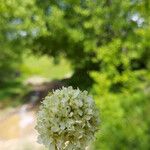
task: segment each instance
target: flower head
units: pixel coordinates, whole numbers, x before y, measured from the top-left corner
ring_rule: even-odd
[[[66,88],[66,87],[61,88],[63,89],[52,91],[54,92],[45,97],[44,101],[43,101],[39,111],[37,115],[37,122],[36,129],[39,133],[38,140],[39,143],[42,143],[51,150],[60,149],[70,150],[83,149],[88,145],[89,141],[93,140],[95,132],[98,130],[99,123],[98,110],[96,109],[94,101],[92,97],[88,95],[88,91],[83,91],[83,92],[78,89],[74,89],[71,87]]]

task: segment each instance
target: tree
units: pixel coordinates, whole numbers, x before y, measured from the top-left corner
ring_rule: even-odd
[[[149,49],[149,43],[146,42],[149,38],[148,34],[149,32],[148,21],[149,5],[147,0],[139,1],[121,1],[117,0],[113,1],[109,0],[98,0],[94,1],[86,0],[87,1],[79,0],[74,1],[72,0],[58,0],[52,1],[46,0],[42,1],[38,0],[29,0],[21,1],[17,0],[11,1],[11,2],[7,0],[3,2],[8,8],[9,15],[8,13],[9,26],[13,27],[14,30],[8,33],[13,37],[13,41],[17,39],[17,43],[20,43],[32,50],[36,53],[49,55],[59,59],[59,55],[63,55],[72,62],[75,72],[74,76],[76,81],[76,85],[80,83],[79,81],[83,80],[83,83],[89,83],[90,87],[93,81],[88,77],[91,70],[100,70],[103,63],[103,58],[98,57],[97,53],[101,53],[101,48],[108,48],[111,54],[110,44],[111,46],[116,41],[120,43],[117,53],[118,53],[117,59],[122,55],[129,58],[128,61],[133,69],[137,69],[147,67],[148,55],[147,49]],[[121,61],[115,65],[118,71],[125,69],[126,65]],[[145,39],[146,45],[140,41]],[[147,57],[147,61],[145,61],[145,57]],[[88,87],[88,84],[84,85]]]
[[[11,22],[13,17],[12,11],[14,11],[13,9],[11,10],[8,4],[11,1],[3,1],[0,6],[0,33],[1,31],[0,38],[0,74],[0,85],[5,82],[9,79],[10,81],[15,74],[15,69],[20,58],[19,59],[20,53],[21,53],[17,43],[18,43],[19,40],[17,36],[18,32],[17,34],[16,29],[17,31],[16,27],[13,26],[13,22]]]
[[[147,42],[149,39],[149,22],[147,13],[148,13],[146,6],[148,6],[148,1],[135,2],[128,0],[123,2],[116,0],[112,2],[108,0],[98,1],[85,1],[79,0],[75,1],[71,1],[66,0],[62,1],[41,1],[36,0],[36,12],[32,17],[34,21],[33,25],[34,24],[41,24],[41,27],[37,27],[36,31],[36,35],[33,39],[33,51],[42,54],[47,54],[56,58],[60,56],[58,55],[64,54],[66,58],[71,61],[75,71],[75,79],[77,86],[82,80],[84,84],[89,82],[90,86],[92,81],[88,77],[90,71],[95,70],[101,70],[104,64],[107,57],[112,57],[114,61],[114,68],[119,72],[121,72],[129,67],[133,69],[138,69],[147,68],[148,62],[149,60],[148,55],[149,43]],[[105,54],[102,56],[103,51],[109,55]],[[88,84],[85,84],[85,88],[88,85]],[[111,63],[111,61],[107,64]]]

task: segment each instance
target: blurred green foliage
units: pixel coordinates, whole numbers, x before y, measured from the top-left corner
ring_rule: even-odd
[[[94,145],[94,149],[113,150],[120,149],[124,150],[128,149],[145,150],[149,150],[150,132],[150,120],[148,117],[150,105],[150,41],[150,4],[149,0],[127,0],[123,1],[117,0],[69,0],[11,0],[1,0],[2,4],[0,7],[0,30],[3,34],[0,35],[1,44],[0,53],[0,72],[1,80],[11,74],[8,73],[11,68],[15,68],[15,64],[20,57],[27,49],[31,50],[34,54],[53,56],[57,62],[62,55],[70,61],[74,70],[74,74],[69,84],[85,89],[90,89],[95,96],[96,101],[100,109],[101,115],[101,130]]]
[[[96,82],[93,86],[92,91],[94,93],[97,105],[99,107],[101,116],[101,127],[94,146],[94,150],[101,149],[107,150],[111,149],[113,150],[120,149],[124,150],[129,149],[142,150],[146,150],[150,149],[149,144],[150,138],[149,134],[150,128],[150,121],[149,117],[150,109],[150,101],[149,103],[150,97],[150,74],[143,71],[131,71],[133,72],[124,73],[125,78],[122,78],[121,84],[114,84],[113,78],[109,78],[106,72],[104,73],[93,72],[92,75]],[[116,77],[119,81],[120,76]]]

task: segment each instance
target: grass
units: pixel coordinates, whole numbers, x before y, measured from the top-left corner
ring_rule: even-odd
[[[31,76],[37,75],[40,76],[47,78],[51,80],[56,79],[60,79],[62,78],[69,73],[71,73],[71,67],[68,61],[61,57],[58,64],[54,64],[54,59],[47,56],[37,57],[39,56],[29,55],[24,55],[23,58],[23,62],[20,66],[20,70],[23,78],[27,78]]]

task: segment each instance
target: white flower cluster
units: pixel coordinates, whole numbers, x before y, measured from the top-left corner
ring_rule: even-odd
[[[78,89],[74,89],[71,87],[65,88],[67,87],[63,87],[61,90],[57,90],[45,97],[44,101],[43,101],[37,116],[37,122],[36,129],[39,133],[38,140],[39,143],[42,143],[51,150],[78,150],[82,149],[83,150],[88,145],[90,141],[94,139],[94,134],[98,129],[99,123],[98,110],[96,109],[94,101],[92,97],[88,95],[87,91],[83,91],[83,92]]]

